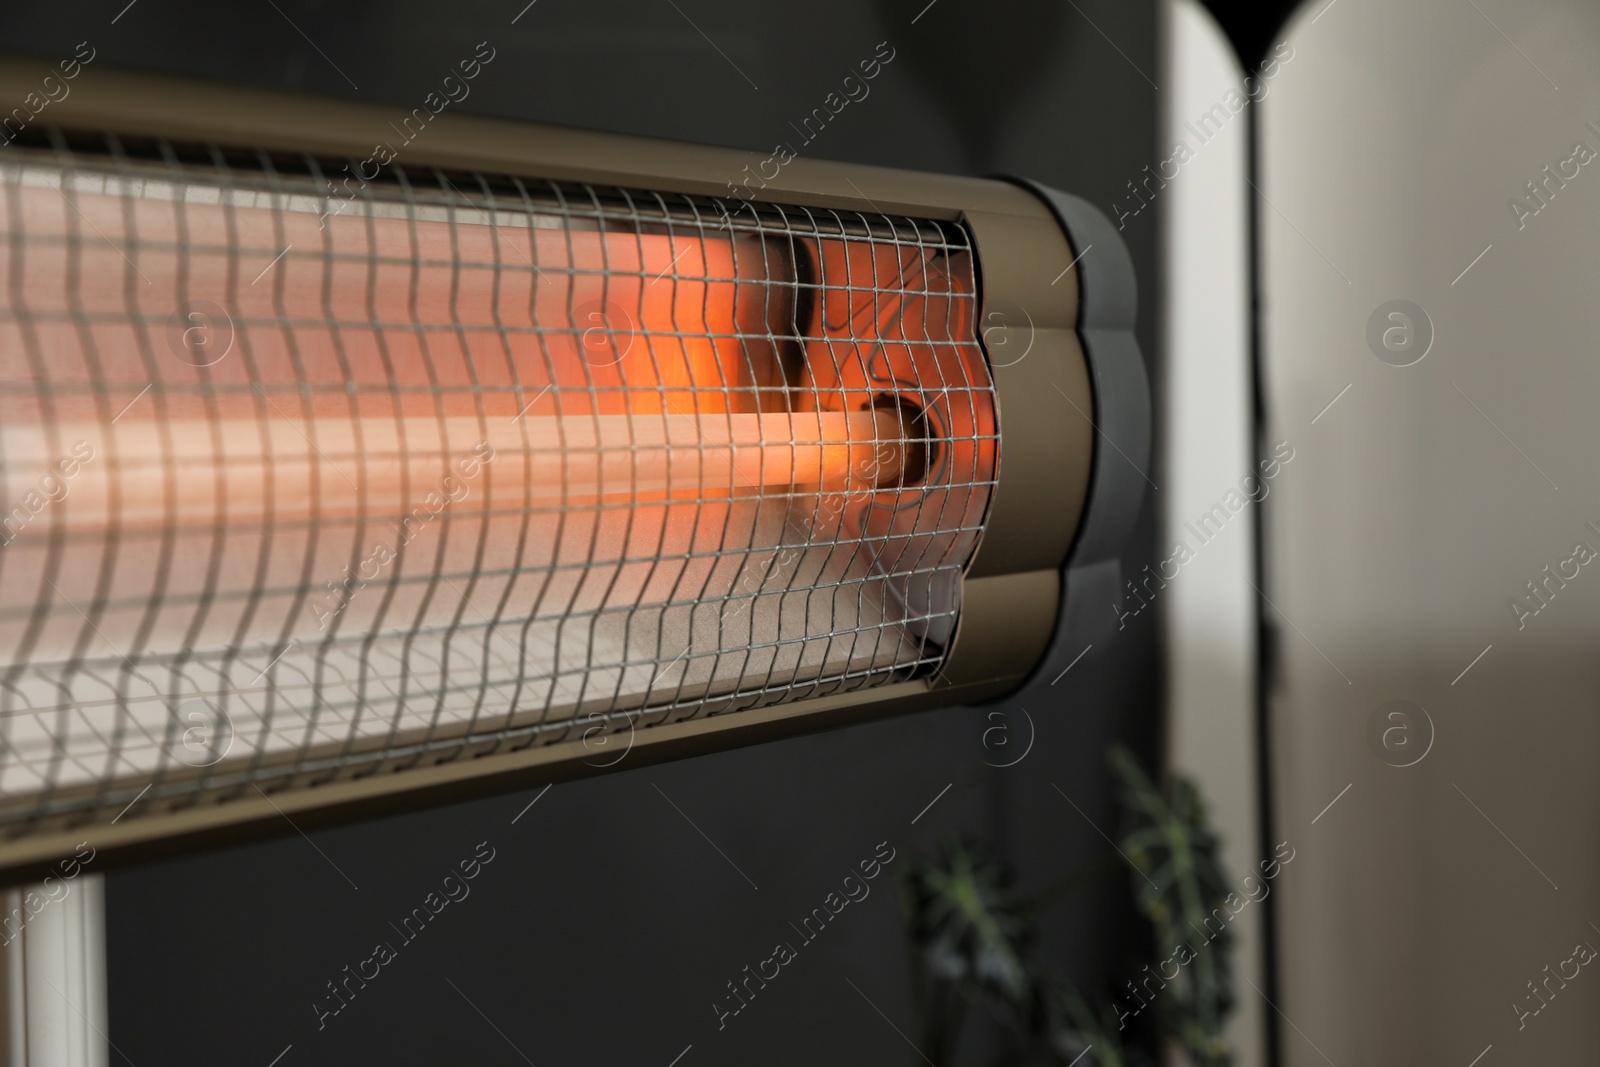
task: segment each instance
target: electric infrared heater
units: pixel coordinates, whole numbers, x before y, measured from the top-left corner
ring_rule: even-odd
[[[1147,387],[1133,338],[1133,272],[1115,231],[1082,201],[1021,183],[915,174],[415,110],[397,127],[393,110],[115,72],[96,66],[46,111],[0,118],[0,864],[11,879],[37,874],[85,840],[111,855],[190,845],[294,818],[300,826],[780,736],[895,712],[1005,697],[1045,670],[1073,632],[1112,621],[1117,550],[1140,504],[1149,430]],[[0,99],[22,99],[54,72],[22,60],[0,73]]]

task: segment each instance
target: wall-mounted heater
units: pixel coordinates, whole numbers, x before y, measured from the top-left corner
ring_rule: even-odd
[[[1074,614],[1111,622],[1116,550],[1141,502],[1149,407],[1133,330],[1133,273],[1116,233],[1084,202],[1025,185],[799,160],[752,170],[752,154],[447,114],[409,122],[421,130],[399,148],[392,110],[94,69],[32,122],[5,119],[0,181],[0,866],[12,880],[37,873],[87,838],[102,855],[196,841],[274,823],[348,818],[442,797],[736,744],[907,709],[1001,698],[1035,675]],[[22,99],[51,71],[19,60],[0,73],[0,99]]]

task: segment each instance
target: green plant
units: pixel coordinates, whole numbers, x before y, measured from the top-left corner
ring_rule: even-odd
[[[1174,776],[1164,790],[1156,788],[1125,748],[1112,751],[1111,761],[1123,783],[1122,801],[1129,825],[1121,845],[1143,877],[1134,883],[1139,910],[1151,924],[1162,959],[1177,962],[1177,976],[1170,981],[1171,995],[1157,998],[1162,1031],[1180,1043],[1197,1067],[1227,1067],[1233,1058],[1220,1032],[1234,1002],[1230,961],[1234,937],[1225,920],[1210,930],[1214,919],[1229,894],[1228,879],[1219,859],[1220,841],[1207,823],[1204,803],[1192,781]]]
[[[980,1005],[1016,1035],[1025,1055],[1041,1055],[1083,1067],[1137,1067],[1149,1061],[1147,1052],[1125,1043],[1127,1019],[1143,1011],[1144,1001],[1119,1004],[1114,990],[1094,1006],[1067,980],[1053,973],[1036,949],[1039,917],[1067,894],[1126,859],[1136,868],[1131,879],[1137,909],[1148,922],[1163,963],[1178,968],[1157,985],[1152,1023],[1142,1029],[1156,1040],[1177,1042],[1197,1067],[1228,1067],[1232,1058],[1221,1031],[1233,1003],[1230,958],[1234,942],[1225,920],[1210,928],[1230,891],[1218,855],[1220,842],[1207,823],[1204,804],[1192,782],[1176,776],[1159,788],[1120,746],[1108,756],[1121,784],[1118,797],[1124,823],[1119,856],[1102,856],[1031,897],[1018,892],[1012,871],[980,844],[958,838],[947,842],[932,856],[914,858],[902,874],[902,890],[924,1054],[938,1067],[951,1062],[971,1005]]]
[[[924,1051],[936,1064],[945,1064],[953,1053],[969,1003],[981,1002],[1017,1029],[1031,1027],[1036,1010],[1037,976],[1030,970],[1034,925],[1014,887],[1012,875],[980,846],[951,839],[935,857],[913,859],[902,875],[902,897],[914,953],[913,971],[920,969],[926,977],[916,988]]]
[[[1088,1053],[1093,1052],[1092,1062],[1100,1067],[1128,1067],[1131,1063],[1144,1063],[1144,1058],[1133,1059],[1123,1041],[1121,1027],[1113,1005],[1103,1006],[1098,1017],[1071,983],[1061,983],[1052,990],[1053,1017],[1055,1021],[1048,1033],[1049,1051],[1064,1062],[1080,1064]]]

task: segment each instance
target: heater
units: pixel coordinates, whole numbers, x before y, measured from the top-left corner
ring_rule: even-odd
[[[1142,501],[1149,432],[1148,388],[1132,336],[1134,287],[1128,256],[1106,220],[1082,201],[1023,183],[927,175],[654,141],[415,109],[396,125],[397,111],[95,68],[45,111],[0,116],[0,866],[12,878],[39,874],[87,839],[101,855],[175,847],[283,823],[329,821],[914,710],[1006,697],[1108,627],[1119,582],[1115,557]],[[19,60],[0,73],[0,100],[22,100],[57,71]]]

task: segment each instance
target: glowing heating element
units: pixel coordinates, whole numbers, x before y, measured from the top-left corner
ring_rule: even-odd
[[[271,159],[143,162],[117,155],[61,156],[12,147],[0,190],[0,813],[88,804],[120,783],[193,779],[242,783],[482,744],[523,745],[883,684],[937,671],[958,619],[960,579],[982,531],[995,481],[998,443],[993,385],[976,337],[974,252],[958,223],[777,206],[730,220],[706,200],[614,189],[402,170],[335,214],[314,192],[315,164]]]

